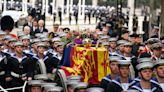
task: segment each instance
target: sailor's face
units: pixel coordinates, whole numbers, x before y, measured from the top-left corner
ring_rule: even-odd
[[[29,39],[26,39],[22,40],[22,41],[24,45],[25,46],[29,46],[30,42],[30,40]]]
[[[158,76],[158,77],[163,78],[164,78],[164,66],[158,66],[156,70],[156,72]]]
[[[116,48],[117,45],[116,42],[110,42],[110,47],[112,48]]]
[[[120,52],[123,52],[124,50],[124,45],[119,45],[118,48]]]
[[[110,65],[111,72],[115,74],[118,74],[118,62],[111,62]]]
[[[41,87],[32,87],[31,90],[31,92],[42,92]]]
[[[37,43],[33,43],[35,44],[32,44],[32,49],[33,47],[36,51],[37,49]]]
[[[126,40],[130,39],[129,38],[129,33],[125,33],[125,35],[124,33],[122,37]]]
[[[120,74],[122,77],[127,78],[129,76],[129,72],[130,72],[129,66],[123,66],[119,68]]]
[[[57,50],[59,53],[63,53],[64,47],[65,46],[59,46],[58,45]]]
[[[127,53],[131,53],[132,47],[130,46],[124,46],[124,52]]]
[[[74,92],[73,88],[71,87],[66,88],[68,89],[68,92]]]
[[[43,54],[45,52],[45,48],[43,47],[38,47],[38,52]]]
[[[23,51],[23,46],[17,46],[16,45],[15,50],[17,53],[22,53]]]
[[[11,48],[14,48],[14,43],[16,42],[10,42],[9,45]]]
[[[145,69],[143,70],[142,70],[140,74],[142,77],[143,78],[145,78],[143,79],[149,81],[152,77],[152,73],[153,73],[151,69]]]

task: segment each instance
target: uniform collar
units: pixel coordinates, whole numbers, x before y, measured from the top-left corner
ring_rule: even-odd
[[[22,56],[23,57],[27,56],[23,53]],[[12,55],[16,57],[16,53],[15,53]]]
[[[138,82],[140,82],[140,77],[137,77],[134,79],[133,80],[129,85],[131,86]]]
[[[113,52],[109,52],[111,51],[108,52],[110,56],[118,55],[116,56],[120,55],[116,52],[118,51]]]
[[[110,74],[105,77],[103,79],[110,82],[112,81],[111,76]]]
[[[120,50],[115,51],[121,56],[123,56],[123,53],[120,52]]]
[[[43,60],[44,62],[47,58],[48,60],[48,56],[46,55],[43,56]],[[36,58],[39,59],[37,60],[42,59],[38,57],[40,56],[36,55]]]
[[[141,86],[140,82],[137,83],[133,86],[131,87],[134,88],[142,92],[143,92],[143,90]],[[158,88],[156,87],[155,86],[152,82],[151,82],[151,92],[156,92],[154,91]]]
[[[111,81],[118,85],[122,88],[121,83],[121,79],[122,78],[118,77],[114,80]],[[128,78],[128,83],[131,83],[132,81],[132,79],[130,78]]]
[[[150,82],[154,83],[155,84],[160,86],[158,81],[157,78],[155,78],[155,77],[151,79]]]
[[[28,57],[24,54],[23,53],[21,58],[22,60],[26,58]],[[10,57],[12,57],[18,60],[18,58],[17,58],[15,53]]]

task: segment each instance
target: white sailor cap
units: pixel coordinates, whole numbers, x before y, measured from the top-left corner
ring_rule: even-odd
[[[23,40],[27,39],[30,40],[30,37],[26,35],[25,35],[20,38]]]
[[[68,35],[64,32],[60,32],[59,34],[58,32],[59,37],[66,37]]]
[[[49,77],[45,74],[38,74],[34,76],[34,79],[37,80],[47,80],[48,78]]]
[[[68,79],[67,80],[71,81],[75,81],[80,82],[80,81],[82,77],[80,76],[70,76],[66,78]]]
[[[62,39],[58,37],[54,37],[52,40],[52,42],[60,42],[61,40]]]
[[[105,46],[109,46],[109,42],[102,42],[102,45]]]
[[[125,40],[118,40],[117,43],[118,45],[122,45],[123,43],[123,45],[128,42]]]
[[[122,59],[118,56],[110,56],[108,60],[111,62],[116,61],[120,61]]]
[[[164,59],[160,59],[159,61],[158,59],[154,65],[154,67],[160,66],[164,66]]]
[[[117,40],[117,38],[113,37],[111,38],[109,38],[109,42],[116,42]]]
[[[23,46],[23,43],[20,41],[18,41],[14,43],[14,46]]]
[[[66,84],[67,82],[67,86],[75,87],[80,81],[72,80],[67,80]]]
[[[44,34],[40,33],[36,33],[35,36],[38,38],[42,38],[40,37]]]
[[[118,65],[121,66],[130,66],[131,62],[130,60],[118,60]]]
[[[48,37],[48,32],[43,32],[44,37]]]
[[[39,38],[47,38],[48,37],[47,34],[43,33],[42,32],[42,36],[41,34]]]
[[[113,26],[109,23],[107,23],[106,26],[110,27]]]
[[[64,46],[66,44],[63,42],[56,42],[56,46]]]
[[[105,35],[101,36],[100,35],[100,39],[109,39],[109,36]]]
[[[36,38],[32,40],[32,43],[36,43],[41,42],[41,40],[37,38]]]
[[[143,58],[139,58],[137,61],[140,63],[147,62],[151,62],[153,60],[151,58],[145,57]]]
[[[46,46],[48,45],[43,42],[39,42],[41,43],[37,43],[37,47],[48,47]]]
[[[74,88],[74,90],[85,89],[87,89],[88,84],[83,82],[79,82]]]
[[[148,69],[152,69],[153,67],[153,63],[149,62],[144,62],[139,64],[135,67],[139,70]]]
[[[130,89],[125,92],[141,92],[139,91],[134,89]]]
[[[60,92],[64,89],[61,87],[56,87],[58,86],[54,87],[53,87],[46,90],[46,92]]]
[[[24,36],[26,34],[22,31],[18,31],[17,34],[18,37]]]
[[[43,83],[42,82],[41,87],[46,89],[47,88],[55,87],[57,84],[55,83]]]
[[[4,40],[8,40],[14,37],[11,37],[13,36],[8,35],[7,34],[4,38]]]
[[[130,42],[126,42],[125,44],[124,42],[124,46],[130,46],[134,45]]]
[[[18,40],[15,38],[11,38],[7,41],[12,42],[16,42]]]
[[[85,91],[90,92],[104,92],[104,89],[102,88],[96,87],[93,87],[89,88]]]
[[[47,42],[51,40],[48,38],[42,38],[41,41],[43,42]]]
[[[103,35],[103,32],[98,32],[95,34],[102,35]]]
[[[29,82],[28,80],[28,85],[31,86],[41,86],[43,82],[42,80],[30,80]]]

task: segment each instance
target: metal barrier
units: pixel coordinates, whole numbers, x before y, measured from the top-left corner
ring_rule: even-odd
[[[25,81],[23,86],[10,88],[4,89],[1,85],[0,88],[1,89],[0,92],[6,92],[17,89],[22,89],[22,92],[25,92],[25,86],[26,88],[27,81]]]

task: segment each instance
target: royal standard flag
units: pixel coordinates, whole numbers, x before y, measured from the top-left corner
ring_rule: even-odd
[[[90,78],[89,83],[92,84],[96,84],[100,82],[103,77],[108,75],[110,72],[109,65],[108,56],[108,52],[104,47],[100,47],[98,48],[93,48],[92,55],[92,64],[93,68],[92,66],[93,76]]]
[[[83,79],[84,82],[88,82],[92,84],[96,84],[100,82],[103,77],[110,73],[108,58],[108,51],[104,48],[103,47],[97,48],[93,47],[87,48],[77,46],[73,46],[71,52],[70,57],[70,61],[71,69],[72,67],[75,72],[75,75],[81,75]]]

